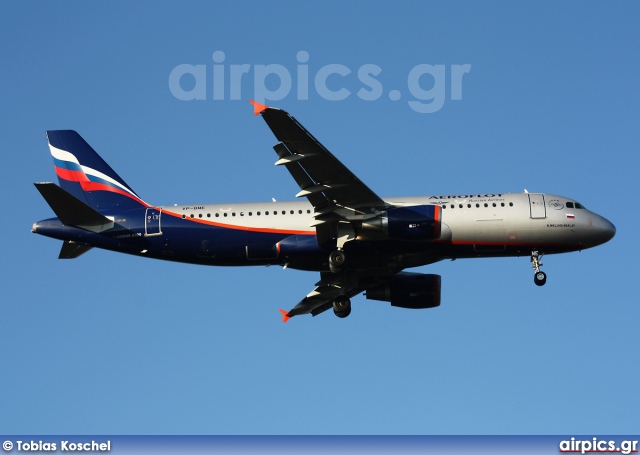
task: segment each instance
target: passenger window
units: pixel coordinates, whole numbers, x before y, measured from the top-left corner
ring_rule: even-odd
[[[501,203],[501,207],[505,207],[505,204],[503,203]]]
[[[307,213],[308,214],[312,213],[311,212],[308,208]]]
[[[219,217],[219,213],[217,213],[216,212],[215,217]]]
[[[467,207],[470,208],[471,208],[471,204],[467,204]]]
[[[286,211],[284,209],[282,212],[282,215],[286,215]]]
[[[261,214],[261,213],[259,210],[257,213],[257,216],[260,216]]]
[[[211,216],[211,214],[209,213],[207,213],[207,218],[210,218]]]
[[[240,212],[240,216],[244,216],[244,212]]]
[[[277,216],[278,212],[274,210],[273,213],[275,216],[276,214]]]
[[[302,214],[302,210],[299,210],[299,214]]]
[[[190,218],[194,218],[194,215],[192,214],[191,213]]]
[[[186,217],[186,216],[184,213],[182,216],[182,219],[185,219]]]
[[[443,205],[442,208],[445,209],[446,209],[446,205]]]
[[[480,206],[480,204],[478,203],[476,203],[476,208],[479,208]]]
[[[510,207],[513,207],[513,203],[511,201],[509,204]]]
[[[487,208],[488,207],[488,203],[484,203],[484,207]]]
[[[496,203],[493,203],[492,206],[495,207],[496,207]]]
[[[225,217],[229,216],[227,215],[229,214],[225,212],[223,215]]]
[[[248,216],[252,216],[252,212],[248,212]]]
[[[198,215],[200,219],[201,217],[202,219],[202,213],[201,213]]]
[[[269,211],[265,211],[265,215],[269,215]]]

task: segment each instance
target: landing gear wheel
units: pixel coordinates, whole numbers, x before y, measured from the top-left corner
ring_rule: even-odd
[[[543,286],[546,282],[546,275],[544,272],[540,271],[534,274],[534,283],[538,286]]]
[[[534,279],[534,283],[538,286],[543,286],[546,282],[546,274],[539,269],[543,265],[541,261],[543,254],[538,252],[537,250],[533,250],[531,254],[531,259],[532,265],[531,267],[535,270]]]
[[[341,272],[346,261],[346,256],[343,250],[338,249],[333,251],[329,256],[329,267],[332,273],[337,273]]]
[[[345,318],[350,315],[351,311],[351,304],[350,299],[346,296],[343,295],[336,297],[333,303],[334,314],[340,318]]]

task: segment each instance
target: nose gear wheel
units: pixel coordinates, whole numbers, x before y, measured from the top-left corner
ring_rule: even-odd
[[[537,250],[533,250],[531,254],[532,267],[535,271],[534,278],[534,283],[538,286],[543,286],[546,282],[547,278],[545,272],[541,271],[540,268],[543,265],[541,261],[543,254],[538,252]]]

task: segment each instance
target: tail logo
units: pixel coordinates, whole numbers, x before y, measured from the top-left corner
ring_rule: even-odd
[[[83,191],[105,191],[119,194],[132,199],[146,206],[149,206],[143,201],[129,188],[105,174],[86,166],[81,165],[75,156],[71,153],[67,151],[59,149],[49,143],[51,155],[53,156],[55,169],[56,173],[59,178],[67,181],[76,182],[80,184]]]

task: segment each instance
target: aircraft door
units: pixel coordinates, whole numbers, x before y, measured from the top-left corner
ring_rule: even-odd
[[[161,209],[158,209],[150,207],[146,209],[145,216],[145,236],[149,236],[158,235],[162,234],[161,227]]]
[[[529,193],[528,195],[530,203],[530,217],[533,219],[541,219],[546,218],[546,209],[545,202],[543,194],[535,194]]]

